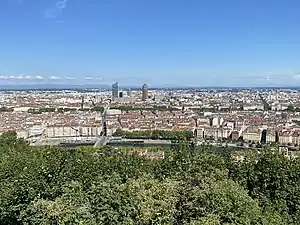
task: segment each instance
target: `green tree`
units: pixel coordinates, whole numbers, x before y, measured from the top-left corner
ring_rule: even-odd
[[[292,112],[293,112],[295,111],[295,107],[294,106],[290,104],[289,106],[288,104],[287,111]]]
[[[130,133],[133,137],[138,134],[174,137],[182,135],[180,140],[169,149],[157,148],[116,147],[108,146],[99,148],[83,147],[72,149],[67,149],[56,147],[31,147],[23,140],[18,138],[15,132],[4,133],[0,138],[0,224],[12,224],[16,225],[27,224],[138,224],[142,225],[159,224],[176,224],[180,225],[193,224],[261,224],[265,225],[282,224],[299,224],[300,194],[300,159],[290,158],[279,152],[268,148],[250,151],[242,154],[228,150],[221,153],[215,153],[210,145],[203,145],[201,151],[196,148],[191,148],[186,134],[179,132],[149,131],[140,133]],[[150,160],[145,155],[147,151],[164,151],[164,158]],[[128,154],[133,151],[141,154]]]
[[[28,205],[27,209],[21,212],[20,218],[24,225],[35,225],[33,224],[42,225],[56,224],[59,225],[75,224],[82,225],[97,225],[96,221],[91,211],[91,206],[89,202],[86,194],[83,190],[81,184],[78,182],[71,182],[63,187],[63,194],[53,200],[37,199]]]
[[[290,224],[295,223],[300,220],[300,160],[287,157],[277,150],[272,150],[269,148],[265,148],[259,152],[254,150],[241,162],[236,162],[232,168],[231,176],[237,181],[241,183],[248,191],[251,197],[258,200],[263,209],[268,212],[272,211],[277,212],[285,219],[287,219]]]
[[[94,215],[96,215],[97,224],[173,224],[176,212],[176,205],[178,194],[179,183],[168,179],[162,182],[158,180],[151,178],[151,176],[146,176],[136,179],[128,179],[124,184],[118,175],[114,175],[107,179],[99,179],[92,187],[90,196]]]
[[[118,128],[113,135],[113,136],[117,136],[118,137],[119,136],[123,136],[125,133],[126,132],[122,131],[122,129]]]
[[[25,149],[28,145],[28,144],[24,139],[20,138],[17,137],[17,135],[16,131],[6,131],[8,132],[4,132],[0,137],[0,147],[7,146],[20,148],[25,147]]]
[[[132,179],[127,182],[126,187],[126,191],[128,194],[129,199],[131,199],[136,210],[135,221],[136,224],[174,224],[177,211],[176,206],[178,199],[179,191],[178,191],[180,187],[179,182],[167,179],[162,182],[147,176],[145,176],[138,179]]]
[[[242,187],[237,184],[233,181],[229,180],[225,180],[223,181],[209,182],[205,183],[199,187],[196,187],[191,190],[191,197],[190,197],[187,209],[188,211],[188,218],[193,218],[201,220],[205,220],[210,219],[213,214],[214,221],[220,224],[243,224],[247,225],[254,224],[260,224],[261,212],[258,203],[253,200]]]

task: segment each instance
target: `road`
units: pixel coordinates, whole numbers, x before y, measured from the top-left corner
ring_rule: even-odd
[[[107,142],[109,141],[105,135],[106,131],[105,133],[105,128],[106,118],[107,110],[109,110],[110,104],[110,100],[109,100],[104,108],[103,112],[102,113],[102,133],[101,135],[97,140],[94,146],[95,147],[106,145]]]

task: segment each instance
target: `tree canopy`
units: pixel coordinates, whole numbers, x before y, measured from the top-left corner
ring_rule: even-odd
[[[210,146],[202,146],[202,150],[192,149],[184,142],[169,149],[158,149],[165,152],[163,160],[150,159],[141,155],[128,154],[129,148],[115,148],[111,147],[91,148],[65,149],[47,146],[41,147],[30,147],[26,141],[17,138],[16,132],[7,132],[0,137],[0,224],[14,224],[19,225],[23,224],[62,225],[72,224],[85,225],[108,224],[131,224],[148,225],[152,224],[185,225],[215,225],[219,224],[250,225],[261,224],[268,225],[299,224],[300,218],[300,159],[287,157],[277,150],[267,148],[259,151],[253,150],[246,154],[243,160],[238,160],[233,153],[220,154],[212,152]]]
[[[133,131],[124,131],[120,129],[117,129],[115,133],[112,135],[117,136],[121,136],[125,138],[136,139],[136,138],[141,139],[153,139],[176,140],[188,140],[192,138],[193,138],[193,132],[191,131],[169,131],[161,130],[157,130]]]

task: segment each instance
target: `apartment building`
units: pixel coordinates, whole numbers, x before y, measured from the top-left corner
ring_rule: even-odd
[[[54,125],[52,126],[50,126],[46,127],[45,132],[45,136],[49,138],[64,137],[74,137],[78,136],[93,137],[99,136],[101,134],[102,128],[101,126],[93,125],[80,125],[68,126],[60,125],[62,126]]]

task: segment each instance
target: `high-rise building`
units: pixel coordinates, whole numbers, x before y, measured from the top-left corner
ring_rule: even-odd
[[[81,110],[83,110],[84,106],[84,96],[81,96]]]
[[[119,98],[123,98],[123,92],[121,90],[119,93]]]
[[[132,93],[131,89],[128,89],[127,92],[127,96],[130,97],[131,97]]]
[[[118,98],[119,96],[119,86],[118,82],[116,82],[112,84],[112,96],[113,100],[114,98]]]
[[[265,128],[262,132],[261,137],[261,143],[264,144],[266,143],[267,130]]]
[[[145,101],[148,99],[148,85],[146,84],[145,83],[142,87],[142,100]]]

